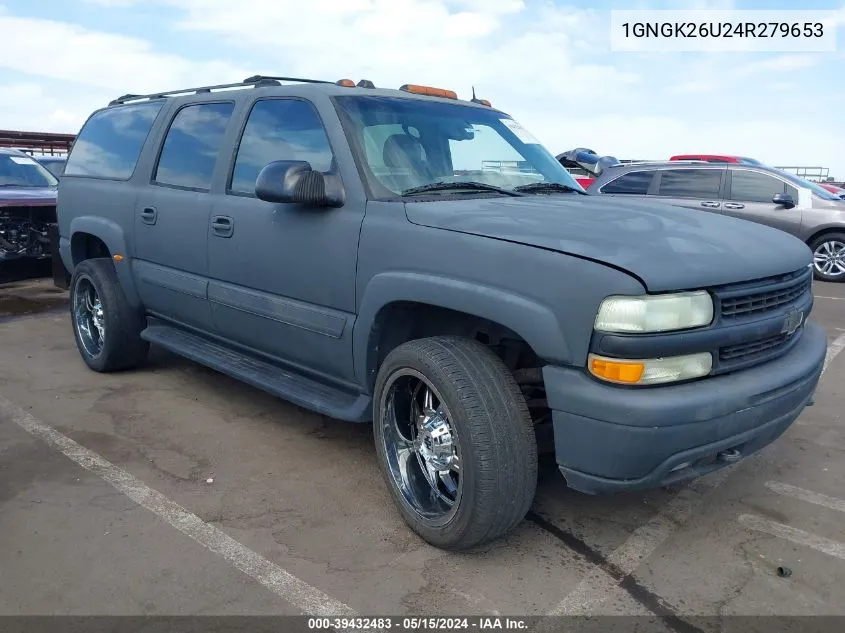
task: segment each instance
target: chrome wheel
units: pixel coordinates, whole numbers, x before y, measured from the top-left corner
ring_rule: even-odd
[[[91,280],[87,278],[80,278],[75,287],[73,307],[74,326],[76,329],[79,340],[86,353],[92,357],[96,357],[102,352],[106,334],[105,327],[105,320],[103,308],[99,295]]]
[[[400,493],[406,505],[428,522],[443,525],[455,515],[462,493],[460,444],[449,410],[436,390],[419,372],[407,368],[396,371],[388,380],[383,391],[382,418],[383,440],[387,464],[393,483]]]
[[[819,274],[830,277],[835,277],[845,274],[845,243],[838,240],[829,240],[823,242],[817,246],[814,252],[814,267]]]

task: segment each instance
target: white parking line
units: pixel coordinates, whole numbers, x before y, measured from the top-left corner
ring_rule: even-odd
[[[831,343],[828,346],[822,372],[823,374],[835,357],[845,348],[845,334],[842,334]]]
[[[348,606],[306,583],[232,538],[221,530],[211,525],[125,471],[84,447],[0,396],[0,417],[7,418],[29,433],[47,443],[83,468],[103,479],[125,495],[204,547],[225,559],[235,567],[307,615],[328,616],[353,616],[357,613]]]
[[[773,536],[787,540],[793,543],[811,548],[823,553],[845,560],[845,543],[832,540],[754,515],[742,514],[738,519],[741,524],[751,529],[766,533]]]
[[[825,299],[832,300],[845,301],[845,298],[839,297],[835,297],[818,295],[814,295],[814,298],[819,299]]]
[[[693,482],[681,490],[648,522],[633,532],[625,542],[608,556],[608,561],[616,565],[627,574],[632,574],[641,562],[653,554],[687,519],[700,505],[705,495],[718,487],[731,475],[735,467],[728,467]],[[594,568],[585,578],[550,611],[548,615],[590,615],[610,597],[612,588],[618,588],[619,582],[599,568]],[[829,344],[822,373],[845,346],[845,333]]]
[[[840,499],[787,484],[774,481],[769,481],[764,484],[767,488],[779,494],[845,513],[845,500]]]
[[[652,519],[634,531],[626,541],[609,555],[607,560],[626,574],[631,574],[648,557],[697,510],[705,495],[723,483],[733,469],[728,467],[693,482],[679,491]],[[596,567],[589,572],[576,588],[551,610],[547,615],[589,615],[595,613],[597,608],[611,596],[614,589],[618,589],[619,582],[602,569]]]

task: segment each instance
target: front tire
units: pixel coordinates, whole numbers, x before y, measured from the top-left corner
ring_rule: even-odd
[[[379,465],[399,512],[409,527],[430,544],[448,550],[462,550],[489,542],[508,532],[524,518],[534,498],[537,482],[537,446],[533,426],[524,397],[504,363],[488,348],[474,340],[452,337],[435,337],[406,342],[390,352],[379,370],[374,393],[374,436]]]
[[[813,253],[813,267],[815,279],[830,282],[838,282],[845,281],[845,233],[830,233],[819,237],[809,245]]]
[[[78,350],[89,368],[100,373],[132,368],[142,364],[147,356],[149,344],[139,336],[145,324],[142,315],[128,304],[110,258],[95,258],[82,261],[75,269],[70,284],[70,307],[73,330]]]

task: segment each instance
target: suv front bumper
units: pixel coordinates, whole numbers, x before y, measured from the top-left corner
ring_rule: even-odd
[[[686,384],[640,388],[614,386],[599,382],[583,370],[547,365],[543,372],[549,406],[552,410],[556,460],[570,487],[589,494],[656,488],[698,477],[734,462],[762,448],[780,436],[811,401],[822,370],[826,351],[826,337],[821,327],[808,321],[795,346],[784,356],[751,368]]]

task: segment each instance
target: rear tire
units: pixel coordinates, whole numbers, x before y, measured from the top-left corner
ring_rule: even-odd
[[[110,258],[95,258],[82,261],[75,269],[70,284],[70,308],[73,331],[79,352],[89,368],[99,372],[109,372],[137,367],[145,361],[150,345],[139,336],[145,325],[143,315],[128,304]]]
[[[830,233],[821,236],[812,241],[809,245],[813,253],[813,263],[814,279],[830,282],[838,282],[845,281],[845,233]]]
[[[390,352],[379,370],[374,393],[374,434],[379,466],[399,512],[411,529],[433,546],[449,550],[463,550],[496,539],[515,527],[525,516],[533,500],[537,483],[537,446],[533,426],[524,397],[509,370],[493,352],[477,341],[455,337],[435,337],[406,342]]]

